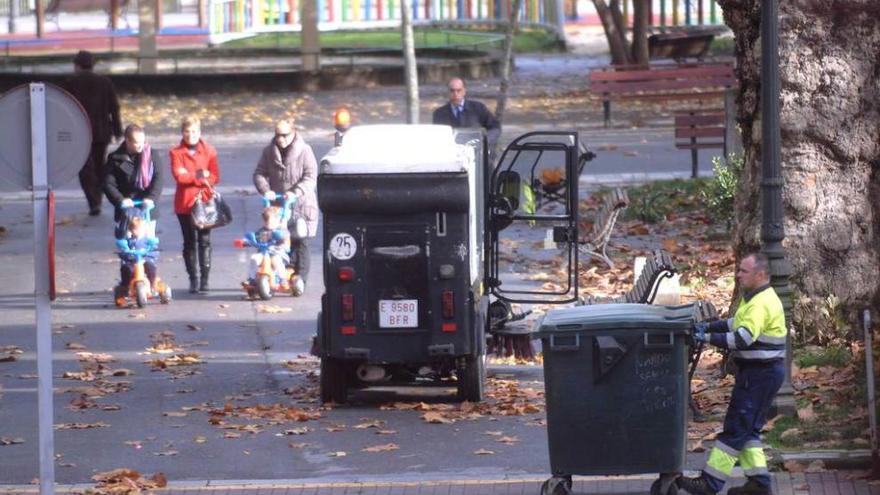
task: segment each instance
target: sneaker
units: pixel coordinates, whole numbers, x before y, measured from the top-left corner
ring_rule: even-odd
[[[739,487],[733,487],[728,490],[728,495],[772,495],[772,491],[770,487],[759,482],[753,478],[749,478],[745,484]]]
[[[303,295],[305,290],[305,285],[304,280],[300,277],[296,277],[296,279],[292,286],[291,292],[294,297],[299,297]]]
[[[688,477],[680,477],[677,482],[679,488],[693,495],[715,495],[716,492],[710,487],[708,481],[702,476],[692,478]]]

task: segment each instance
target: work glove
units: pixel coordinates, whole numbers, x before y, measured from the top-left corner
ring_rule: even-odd
[[[705,322],[699,322],[694,324],[692,331],[692,334],[695,341],[700,342],[708,342],[710,337],[706,334],[709,327],[709,324]]]
[[[124,209],[131,208],[134,206],[133,201],[129,198],[125,198],[121,201],[120,206]]]

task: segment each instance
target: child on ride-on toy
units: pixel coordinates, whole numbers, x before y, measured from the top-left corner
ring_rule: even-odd
[[[291,273],[288,267],[289,259],[290,236],[284,221],[286,216],[279,207],[271,206],[266,206],[262,212],[263,226],[256,231],[247,233],[244,238],[236,241],[236,247],[252,246],[259,250],[250,257],[248,273],[248,280],[242,283],[251,298],[258,294],[262,299],[269,299],[274,291],[287,292],[291,289],[289,284]]]
[[[158,246],[159,240],[150,234],[150,219],[138,216],[131,216],[128,220],[125,236],[115,242],[119,250],[118,255],[121,261],[120,270],[121,282],[115,289],[114,294],[115,304],[120,307],[125,305],[129,296],[134,298],[139,307],[143,307],[147,299],[158,296],[163,304],[171,301],[171,289],[161,281],[157,275],[157,262],[159,257]]]

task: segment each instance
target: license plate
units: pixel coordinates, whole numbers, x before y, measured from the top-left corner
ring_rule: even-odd
[[[407,299],[403,300],[379,300],[379,323],[381,328],[416,328],[418,325],[418,300],[414,299]]]

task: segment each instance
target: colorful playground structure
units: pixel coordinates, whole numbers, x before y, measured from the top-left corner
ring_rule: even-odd
[[[209,30],[213,38],[219,39],[269,31],[296,31],[300,29],[302,0],[208,0]],[[400,0],[316,0],[319,29],[389,27],[397,25],[400,19]],[[514,0],[405,0],[411,2],[413,21],[417,23],[433,22],[490,23],[506,20]],[[600,25],[592,0],[524,0],[520,18],[522,22],[534,25],[543,25],[549,28],[559,28],[564,20]],[[721,10],[714,0],[651,0],[651,19],[654,26],[680,26],[714,24],[721,24]],[[624,17],[630,18],[632,13],[632,0],[622,1]]]

